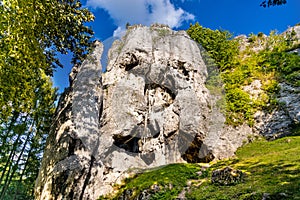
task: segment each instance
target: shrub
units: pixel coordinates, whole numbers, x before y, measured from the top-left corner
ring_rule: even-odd
[[[295,31],[288,32],[280,36],[273,30],[268,37],[263,37],[263,33],[251,34],[248,39],[249,45],[242,51],[238,51],[238,40],[232,39],[232,35],[228,31],[214,30],[202,27],[198,23],[191,25],[187,32],[195,41],[199,42],[206,51],[202,56],[207,62],[208,71],[212,71],[211,67],[217,66],[221,74],[221,80],[217,80],[218,76],[212,76],[207,79],[207,87],[215,92],[216,83],[224,83],[226,94],[226,108],[227,124],[236,125],[246,122],[250,125],[254,123],[253,115],[256,110],[265,109],[266,105],[277,106],[276,95],[279,90],[278,83],[284,81],[292,85],[300,86],[300,56],[295,53],[289,53],[290,49],[294,49],[300,45],[295,37]],[[254,99],[246,92],[242,90],[243,86],[249,85],[254,80],[260,80],[262,84],[260,99]]]

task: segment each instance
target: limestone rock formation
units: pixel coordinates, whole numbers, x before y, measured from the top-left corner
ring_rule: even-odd
[[[107,72],[103,74],[103,113],[101,118],[100,151],[102,152],[101,159],[107,172],[104,184],[109,190],[110,184],[120,180],[126,176],[126,170],[133,168],[149,168],[177,162],[183,162],[189,158],[190,154],[186,152],[190,145],[195,139],[201,143],[206,136],[209,123],[209,107],[210,103],[209,92],[205,86],[207,72],[206,67],[200,55],[200,51],[196,43],[189,38],[185,32],[175,32],[166,27],[138,27],[131,27],[124,39],[114,43],[109,53],[109,62],[107,68]]]
[[[70,78],[70,87],[64,92],[59,101],[55,119],[48,137],[40,171],[36,182],[35,193],[36,199],[51,199],[55,200],[60,199],[97,199],[99,195],[98,188],[99,183],[96,181],[102,177],[102,165],[99,159],[99,124],[102,107],[102,96],[101,73],[102,69],[100,63],[100,59],[103,48],[102,43],[96,42],[94,52],[85,60],[81,66],[74,66]]]
[[[254,128],[262,135],[269,139],[273,139],[291,134],[291,128],[295,125],[300,123],[300,87],[292,86],[285,83],[280,83],[280,90],[277,99],[280,105],[270,113],[269,112],[259,111],[255,114],[256,123]]]
[[[197,44],[183,31],[176,32],[164,26],[156,26],[148,27],[136,26],[130,28],[126,36],[120,41],[115,42],[109,52],[109,59],[106,73],[101,74],[100,58],[103,49],[102,44],[96,43],[94,51],[81,66],[75,66],[70,75],[70,86],[61,97],[52,129],[49,135],[42,164],[36,186],[35,195],[37,199],[96,199],[99,195],[103,195],[113,191],[112,185],[127,176],[127,170],[133,168],[144,168],[160,166],[171,163],[192,161],[195,151],[190,149],[190,144],[197,144],[196,155],[208,132],[210,122],[211,100],[209,92],[205,85],[207,74],[207,69],[200,55],[200,51]]]
[[[47,143],[35,190],[36,199],[50,200],[63,199],[96,199],[100,196],[113,192],[113,184],[118,183],[136,169],[145,169],[178,162],[208,162],[214,159],[221,159],[233,156],[235,152],[249,136],[256,133],[248,126],[231,127],[224,124],[225,118],[217,105],[223,94],[208,90],[205,84],[210,75],[199,47],[184,31],[173,31],[164,25],[154,25],[150,27],[138,26],[131,26],[124,37],[120,40],[116,40],[109,51],[107,71],[103,74],[100,60],[104,45],[95,41],[95,48],[92,54],[79,66],[74,66],[70,75],[70,86],[61,96],[52,128]],[[299,92],[292,97],[289,86],[283,86],[281,99],[286,102],[286,107],[291,108],[288,117],[299,121]],[[263,129],[272,128],[272,123]],[[296,106],[297,110],[291,111]]]

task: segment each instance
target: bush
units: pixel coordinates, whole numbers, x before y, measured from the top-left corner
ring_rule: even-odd
[[[266,105],[275,106],[277,101],[275,97],[279,90],[278,83],[284,81],[292,85],[300,86],[300,56],[295,53],[287,52],[295,48],[300,45],[295,37],[295,35],[292,31],[283,35],[279,35],[273,30],[268,37],[263,37],[263,33],[256,34],[251,34],[248,39],[249,46],[247,44],[245,50],[241,51],[238,50],[238,40],[232,39],[232,35],[228,31],[214,30],[202,27],[198,23],[191,25],[187,32],[195,41],[199,42],[202,47],[207,51],[202,56],[204,60],[208,60],[208,71],[212,71],[210,68],[216,65],[220,72],[222,80],[217,80],[218,76],[212,76],[207,79],[207,87],[215,92],[216,83],[224,84],[225,87],[217,86],[220,88],[225,88],[226,93],[226,109],[227,123],[236,126],[246,122],[250,125],[254,123],[253,115],[256,110],[266,109]],[[251,84],[253,80],[258,80],[262,83],[261,94],[257,99],[252,98],[249,94],[242,89],[245,86]]]

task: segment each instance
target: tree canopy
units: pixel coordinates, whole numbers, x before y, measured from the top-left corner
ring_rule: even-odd
[[[73,63],[79,62],[84,58],[91,43],[90,39],[93,33],[91,29],[83,24],[94,19],[94,16],[86,9],[82,9],[80,1],[76,0],[57,0],[53,1],[31,0],[10,0],[8,1],[2,1],[0,8],[0,20],[1,24],[0,35],[0,47],[1,51],[0,58],[0,108],[2,109],[1,118],[5,118],[13,110],[25,111],[30,105],[22,100],[33,97],[35,80],[38,76],[39,70],[43,71],[48,75],[52,75],[54,69],[58,66],[62,66],[57,57],[57,53],[61,53],[65,54],[69,51],[73,53]],[[7,106],[7,102],[12,106]]]
[[[259,5],[263,7],[268,7],[273,6],[282,5],[287,3],[287,0],[265,0]]]
[[[33,189],[47,135],[55,109],[56,90],[52,87],[51,77],[55,68],[62,65],[57,57],[58,53],[65,54],[69,52],[73,54],[72,63],[79,63],[84,59],[92,43],[93,31],[84,24],[94,19],[93,13],[82,7],[79,0],[2,0],[0,3],[0,144],[1,148],[0,157],[0,199],[29,199],[33,198]]]

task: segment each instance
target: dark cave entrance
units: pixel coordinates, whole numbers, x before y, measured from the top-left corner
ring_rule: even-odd
[[[139,143],[140,138],[131,136],[132,135],[122,136],[118,135],[114,135],[113,137],[114,141],[114,145],[115,145],[120,148],[125,149],[127,151],[134,153],[139,153],[139,146],[138,141]]]
[[[204,145],[202,140],[196,135],[191,143],[188,148],[182,156],[183,159],[189,163],[208,163],[214,159],[214,155],[207,149],[206,145]]]

